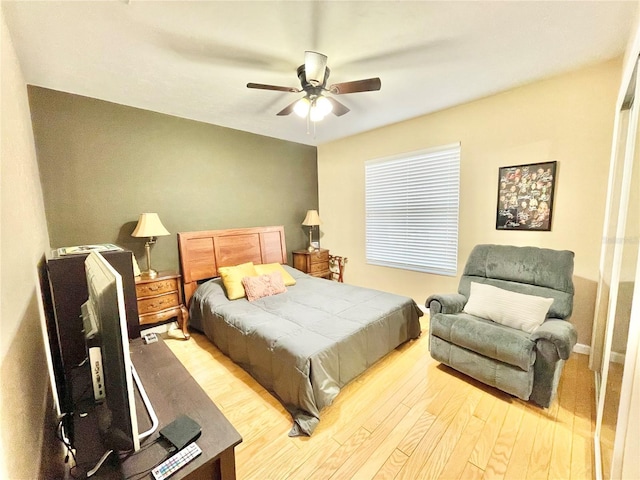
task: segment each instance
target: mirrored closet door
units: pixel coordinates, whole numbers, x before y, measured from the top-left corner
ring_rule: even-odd
[[[627,420],[620,409],[626,358],[629,341],[629,331],[634,295],[637,295],[638,257],[640,230],[640,153],[638,126],[640,95],[637,62],[624,96],[621,100],[614,130],[615,141],[611,163],[606,214],[600,265],[600,274],[593,330],[590,366],[596,372],[597,412],[595,435],[596,478],[620,478],[616,473],[620,467],[620,461],[616,461],[620,447],[616,442],[621,425],[625,428]]]

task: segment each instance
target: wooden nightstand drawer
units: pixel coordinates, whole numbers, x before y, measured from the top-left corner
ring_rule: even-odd
[[[321,272],[325,272],[329,269],[328,260],[327,262],[313,263],[311,263],[308,273],[312,275]]]
[[[311,252],[310,255],[310,262],[312,266],[316,264],[322,264],[325,269],[328,268],[329,254],[329,250],[321,250],[323,251]]]
[[[180,282],[181,277],[178,273],[172,272],[159,272],[155,278],[141,277],[136,277],[136,290],[139,320],[140,325],[151,325],[177,318],[183,332],[185,338],[189,338],[188,329],[188,313],[183,304],[182,295],[182,286]]]
[[[293,251],[293,267],[312,276],[319,277],[328,278],[331,276],[331,272],[329,268],[329,250],[325,249],[321,249],[310,252],[306,250]]]
[[[157,295],[168,292],[178,292],[178,280],[174,278],[172,279],[160,280],[155,282],[147,283],[141,283],[136,285],[136,293],[138,298],[150,296]]]
[[[167,294],[138,300],[138,309],[139,315],[156,312],[170,308],[179,306],[181,302],[177,292]]]

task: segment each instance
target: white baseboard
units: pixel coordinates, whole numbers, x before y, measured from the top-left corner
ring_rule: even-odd
[[[616,363],[624,365],[625,361],[625,354],[617,352],[612,351],[610,355],[610,358],[613,363]]]
[[[612,351],[610,354],[610,358],[611,362],[619,364],[624,364],[625,360],[625,354],[617,352]],[[574,353],[589,355],[592,348],[588,345],[582,344],[576,344],[573,349]]]
[[[148,333],[152,333],[161,334],[169,332],[170,330],[179,329],[177,322],[171,322],[169,323],[163,324],[156,326],[148,328],[141,327],[141,336]]]
[[[589,355],[590,353],[591,348],[589,345],[581,344],[576,344],[573,348],[573,352],[576,353],[585,355]]]

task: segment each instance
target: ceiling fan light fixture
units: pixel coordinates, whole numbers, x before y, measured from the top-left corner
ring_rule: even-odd
[[[325,71],[327,62],[327,56],[323,55],[323,54],[311,51],[305,51],[305,74],[307,82],[315,86],[320,85],[324,82]]]
[[[329,99],[323,96],[319,96],[314,103],[315,108],[320,112],[323,117],[329,114],[333,110],[333,105]]]
[[[368,92],[380,90],[382,81],[378,77],[338,83],[326,86],[330,73],[330,69],[327,65],[327,56],[313,51],[305,51],[305,64],[298,66],[296,72],[301,88],[296,88],[256,83],[247,83],[247,88],[297,93],[304,92],[304,97],[289,104],[283,109],[275,114],[279,116],[285,116],[295,112],[297,116],[306,119],[308,131],[310,122],[319,122],[331,112],[338,118],[351,110],[332,96],[363,92]],[[324,92],[328,92],[330,96],[324,97]]]
[[[314,105],[312,105],[309,114],[309,119],[313,122],[317,122],[323,120],[325,116],[321,109]]]
[[[298,116],[302,118],[306,118],[309,113],[310,108],[312,104],[306,96],[296,102],[294,107],[294,111]]]

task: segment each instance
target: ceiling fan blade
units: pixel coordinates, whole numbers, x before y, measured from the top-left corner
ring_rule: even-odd
[[[268,90],[280,91],[296,93],[300,92],[301,90],[291,87],[285,87],[279,86],[269,85],[254,83],[248,83],[247,88],[259,89]]]
[[[336,115],[337,116],[341,116],[349,112],[351,110],[335,99],[330,97],[326,97],[332,104],[333,106],[332,113]]]
[[[294,110],[295,104],[299,101],[297,100],[292,103],[276,114],[279,116],[283,116],[291,114]]]
[[[380,90],[381,86],[381,79],[376,77],[376,78],[365,79],[363,80],[339,83],[331,85],[328,90],[334,94],[344,94]]]
[[[325,71],[327,63],[327,56],[313,51],[305,51],[305,72],[306,80],[313,85],[322,85],[325,79]]]

